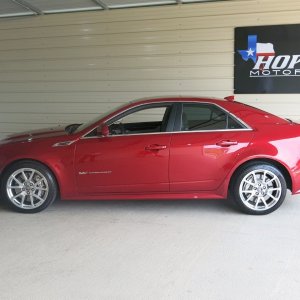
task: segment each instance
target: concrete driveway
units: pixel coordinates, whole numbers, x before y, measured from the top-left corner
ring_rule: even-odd
[[[7,299],[231,299],[300,299],[300,196],[290,196],[278,211],[266,216],[247,216],[236,211],[225,201],[216,200],[198,201],[159,201],[57,202],[44,212],[32,216],[11,212],[0,206],[0,299]]]

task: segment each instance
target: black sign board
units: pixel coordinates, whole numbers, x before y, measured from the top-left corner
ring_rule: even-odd
[[[236,94],[285,93],[300,93],[300,24],[298,25],[283,25],[267,26],[245,27],[235,28],[234,87]]]

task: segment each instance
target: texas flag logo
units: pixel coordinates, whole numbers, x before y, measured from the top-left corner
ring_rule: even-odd
[[[257,43],[257,35],[248,35],[248,49],[246,50],[238,50],[239,53],[244,61],[248,61],[250,59],[255,63],[256,63],[259,56],[264,57],[275,56],[275,54],[274,47],[272,43]]]

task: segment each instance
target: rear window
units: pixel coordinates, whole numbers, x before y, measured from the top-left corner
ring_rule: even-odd
[[[241,123],[234,119],[227,113],[218,107],[214,105],[208,104],[199,104],[183,104],[182,118],[181,123],[181,130],[184,131],[214,130],[235,129],[240,129],[245,127]]]

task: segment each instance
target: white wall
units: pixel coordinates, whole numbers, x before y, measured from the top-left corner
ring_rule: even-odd
[[[158,7],[51,15],[0,20],[0,138],[10,133],[59,124],[67,124],[73,122],[82,122],[120,103],[137,98],[155,95],[198,95],[223,97],[233,93],[233,51],[234,27],[241,26],[300,23],[300,1],[292,0],[251,0],[247,1],[230,1]],[[296,119],[300,117],[300,97],[296,95],[272,95],[238,95],[237,99],[260,107],[280,115]]]

